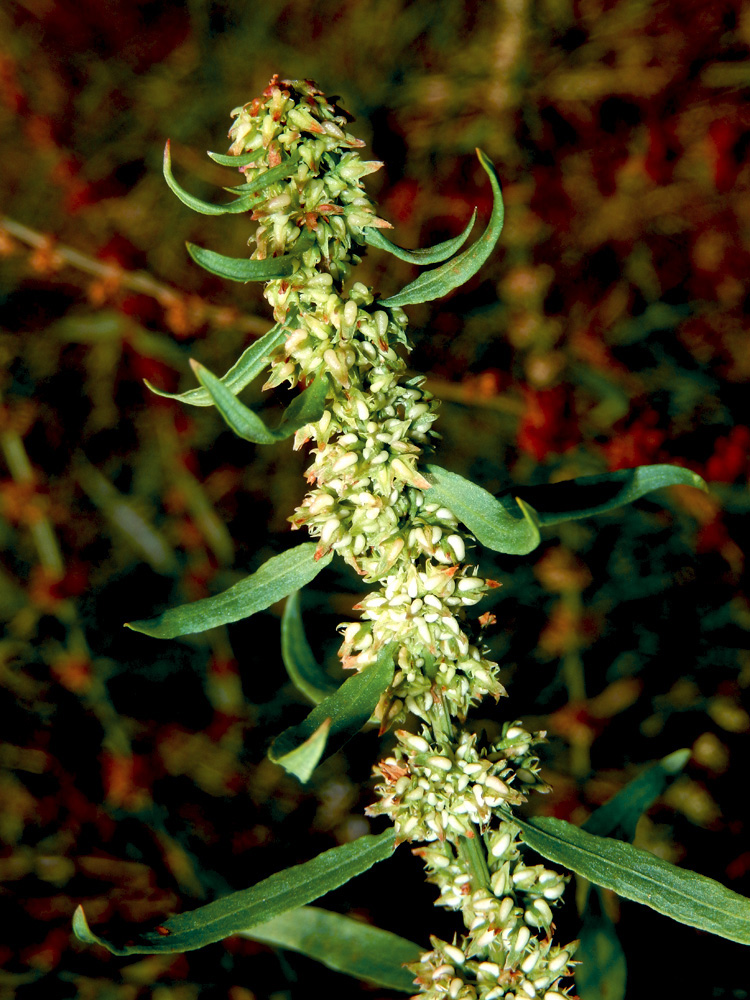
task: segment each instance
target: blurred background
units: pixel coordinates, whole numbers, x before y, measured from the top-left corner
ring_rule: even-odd
[[[237,257],[245,251],[249,219],[195,216],[169,193],[160,174],[163,145],[171,137],[175,174],[196,195],[211,199],[236,178],[205,157],[205,150],[226,151],[230,109],[261,93],[271,75],[311,78],[357,117],[352,129],[386,165],[367,185],[402,246],[416,247],[457,234],[477,204],[484,223],[491,195],[473,149],[485,149],[502,180],[507,218],[499,250],[471,283],[441,302],[413,308],[413,368],[443,400],[439,462],[494,491],[663,461],[688,466],[711,482],[710,495],[678,487],[596,520],[566,523],[528,558],[481,555],[483,570],[500,581],[490,639],[511,699],[481,707],[472,722],[492,735],[507,716],[549,731],[543,759],[554,792],[527,807],[579,823],[649,763],[682,746],[693,751],[688,767],[639,823],[636,844],[750,895],[748,605],[742,535],[748,510],[750,349],[747,335],[750,204],[750,4],[621,0],[276,0],[172,3],[19,0],[0,10],[0,138],[2,145],[0,251],[0,615],[7,626],[0,644],[0,996],[106,1000],[295,997],[311,986],[336,997],[369,990],[302,959],[236,938],[184,956],[119,959],[71,940],[71,912],[83,901],[91,924],[152,921],[226,893],[368,831],[369,771],[383,748],[370,732],[321,767],[305,790],[263,757],[274,734],[306,713],[285,675],[278,648],[280,606],[222,631],[164,643],[125,630],[121,623],[224,588],[299,539],[286,520],[304,493],[305,456],[282,444],[265,449],[234,439],[211,409],[189,409],[149,393],[142,379],[172,391],[191,387],[190,356],[221,373],[270,322],[260,287],[225,284],[189,262],[185,239]],[[583,1000],[648,996],[748,997],[746,951],[630,904],[605,897],[594,975],[576,987]],[[429,932],[451,938],[459,922],[433,907],[419,862],[405,849],[324,902],[428,945]],[[311,641],[337,677],[335,624],[350,617],[360,583],[334,566],[303,597]],[[414,277],[412,267],[371,250],[356,275],[385,295]],[[572,891],[557,926],[574,938],[581,925]],[[281,392],[264,402],[256,385],[243,398],[271,412],[286,404]]]

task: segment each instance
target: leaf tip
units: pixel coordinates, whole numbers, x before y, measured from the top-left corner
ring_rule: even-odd
[[[72,924],[74,935],[81,941],[87,944],[95,944],[99,942],[90,929],[82,906],[79,904],[74,912]]]

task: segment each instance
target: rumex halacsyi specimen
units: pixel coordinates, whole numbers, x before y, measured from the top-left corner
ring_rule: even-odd
[[[272,80],[262,97],[233,112],[230,155],[239,157],[249,197],[271,170],[276,178],[253,203],[255,261],[294,260],[295,265],[267,282],[265,294],[286,337],[271,355],[267,387],[328,378],[323,416],[297,430],[294,447],[314,443],[307,479],[312,488],[290,520],[318,540],[317,556],[336,551],[366,580],[380,585],[360,602],[361,622],[342,624],[344,667],[365,670],[391,643],[397,654],[394,678],[379,707],[384,727],[408,711],[422,719],[422,735],[398,730],[396,751],[378,765],[378,801],[368,811],[392,818],[399,841],[429,842],[418,850],[440,892],[439,904],[462,911],[468,934],[452,944],[432,938],[433,950],[412,967],[423,994],[433,997],[558,997],[560,979],[569,974],[574,945],[562,948],[552,943],[552,907],[562,894],[564,881],[557,873],[524,863],[508,808],[523,801],[525,788],[542,787],[532,746],[539,740],[516,722],[506,724],[499,742],[486,746],[462,727],[469,709],[488,694],[497,699],[505,693],[497,678],[497,665],[484,657],[480,626],[464,616],[495,583],[479,576],[477,567],[465,561],[473,538],[446,507],[430,500],[429,485],[417,463],[435,436],[436,400],[406,373],[407,320],[402,308],[382,306],[361,282],[346,286],[370,228],[387,228],[364,191],[361,179],[381,164],[361,161],[355,150],[364,144],[346,132],[347,120],[311,82]]]

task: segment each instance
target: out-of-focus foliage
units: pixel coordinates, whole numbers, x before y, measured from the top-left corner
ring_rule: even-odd
[[[415,324],[413,365],[444,400],[439,465],[480,481],[489,491],[665,461],[685,465],[712,483],[711,496],[683,489],[588,522],[567,523],[531,557],[499,557],[487,567],[502,582],[487,637],[507,670],[512,712],[549,731],[546,812],[579,823],[648,762],[688,745],[692,762],[638,826],[636,843],[750,894],[749,818],[745,791],[750,673],[742,523],[748,512],[750,347],[747,334],[750,206],[750,12],[738,2],[510,0],[483,4],[430,0],[95,5],[29,0],[0,12],[0,117],[4,226],[0,231],[0,444],[0,605],[7,628],[0,645],[0,915],[0,995],[191,1000],[207,990],[231,1000],[251,1000],[312,976],[336,997],[353,985],[310,964],[237,938],[195,954],[126,963],[71,943],[70,917],[81,900],[91,921],[148,920],[236,888],[362,832],[375,735],[320,767],[307,794],[264,757],[270,737],[307,712],[285,682],[278,638],[280,608],[204,637],[161,643],[122,630],[122,623],[227,587],[292,543],[286,518],[302,494],[304,458],[282,443],[263,449],[237,442],[214,414],[150,394],[141,379],[170,391],[190,388],[189,355],[220,373],[270,324],[257,288],[221,282],[188,261],[184,240],[242,256],[248,219],[196,217],[166,190],[160,170],[164,140],[171,137],[174,169],[204,199],[233,177],[203,154],[222,150],[229,109],[259,93],[271,75],[314,77],[354,113],[386,168],[372,182],[400,247],[425,246],[460,233],[477,201],[485,225],[492,197],[473,150],[480,145],[496,166],[507,205],[503,247],[468,288],[438,303],[410,307]],[[625,903],[604,899],[627,953],[629,992],[738,997],[747,986],[739,945],[702,937]],[[436,920],[416,862],[397,856],[390,864],[399,906],[381,876],[364,876],[329,901],[425,944]],[[335,649],[335,622],[350,616],[358,581],[333,567],[310,620],[311,639]],[[372,249],[357,276],[389,296],[414,278],[411,266]],[[265,405],[274,427],[287,400],[279,393]],[[506,706],[476,721],[493,733]],[[255,410],[264,403],[258,389],[244,397]]]

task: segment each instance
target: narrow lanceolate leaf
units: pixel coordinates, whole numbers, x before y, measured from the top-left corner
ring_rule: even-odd
[[[492,164],[483,152],[477,148],[477,153],[480,163],[490,179],[494,198],[493,209],[487,228],[481,237],[468,249],[441,266],[420,276],[394,296],[381,301],[382,305],[392,307],[427,302],[445,295],[466,282],[479,270],[494,249],[502,230],[504,219],[504,207],[499,184]]]
[[[247,211],[253,207],[254,200],[245,197],[226,205],[216,205],[205,201],[192,195],[179,185],[173,175],[171,163],[170,141],[166,142],[164,153],[163,164],[163,173],[167,184],[176,196],[188,207],[201,214],[214,216],[226,214],[234,214]]]
[[[378,228],[368,227],[363,230],[363,235],[366,243],[375,248],[385,250],[401,260],[420,265],[427,265],[445,261],[460,249],[466,241],[474,224],[477,212],[475,208],[472,216],[462,233],[455,237],[428,248],[409,250],[398,246],[386,238]]]
[[[294,591],[287,600],[281,623],[281,649],[283,661],[288,674],[297,689],[316,705],[336,691],[339,686],[332,681],[319,665],[307,640],[301,616],[299,591]]]
[[[544,817],[524,821],[514,818],[521,828],[523,840],[543,856],[626,898],[645,905],[677,921],[743,944],[750,944],[750,899],[733,892],[714,880],[688,870],[677,867],[645,851],[613,839],[595,836],[560,819]]]
[[[288,276],[296,271],[300,263],[301,254],[312,246],[314,235],[310,232],[304,232],[298,238],[295,244],[293,253],[261,260],[246,258],[233,258],[200,247],[191,243],[186,243],[187,250],[195,262],[211,273],[227,279],[245,283],[252,281],[268,281]]]
[[[265,171],[253,181],[244,185],[254,193],[261,191],[272,184],[284,179],[292,174],[302,160],[302,154],[296,153],[276,166]],[[219,154],[208,151],[208,156],[221,166],[240,167],[247,166],[257,161],[260,155],[257,151],[235,156],[227,154]],[[244,188],[236,188],[239,193]]]
[[[258,159],[259,155],[258,151],[236,155],[215,153],[211,151],[207,151],[207,155],[217,163],[223,166],[242,167],[253,163]]]
[[[546,485],[514,488],[514,492],[532,506],[536,512],[541,526],[554,525],[565,521],[588,517],[605,512],[634,501],[655,490],[674,485],[690,485],[707,492],[707,484],[699,475],[683,467],[665,464],[659,464],[620,470],[606,474],[579,478]],[[498,498],[505,503],[512,504],[512,497],[507,496]]]
[[[315,559],[316,543],[307,542],[271,558],[253,574],[217,595],[171,609],[152,619],[127,623],[127,627],[153,637],[165,639],[203,631],[220,625],[238,621],[264,609],[310,582],[332,559],[332,551],[319,559]]]
[[[395,644],[390,644],[382,649],[376,661],[348,679],[331,695],[324,699],[301,723],[286,730],[275,739],[269,752],[270,759],[298,778],[303,783],[309,780],[325,749],[328,755],[335,753],[364,726],[371,716],[381,696],[393,678],[394,668]],[[331,721],[326,744],[322,746],[311,738],[317,735],[326,721]],[[307,743],[312,752],[299,753],[300,747]]]
[[[395,846],[394,830],[388,830],[377,836],[368,835],[351,842],[324,852],[311,860],[276,873],[248,889],[233,893],[198,909],[171,917],[154,929],[143,931],[133,928],[130,933],[120,933],[109,938],[94,933],[88,925],[83,909],[79,906],[74,914],[73,928],[78,938],[87,944],[100,944],[116,955],[171,953],[193,950],[245,931],[288,911],[304,905],[337,888],[392,854]]]
[[[583,825],[583,829],[589,833],[604,837],[612,836],[629,841],[634,840],[637,823],[640,818],[663,792],[672,779],[683,769],[690,757],[690,749],[680,749],[647,768],[589,817]]]
[[[249,346],[235,363],[219,381],[233,394],[237,394],[251,382],[266,366],[268,357],[278,345],[282,343],[289,332],[289,327],[277,324]],[[207,390],[202,387],[179,393],[169,393],[154,386],[148,380],[144,380],[149,389],[160,396],[171,398],[190,405],[207,407],[215,405],[213,399]]]
[[[270,444],[289,437],[306,424],[318,421],[323,415],[328,387],[327,377],[322,371],[311,385],[298,395],[286,409],[278,428],[269,428],[257,414],[239,401],[229,388],[206,368],[194,360],[191,364],[197,377],[212,399],[221,415],[235,434],[247,441],[260,444]]]
[[[504,501],[498,500],[487,491],[465,478],[434,465],[427,465],[429,487],[429,502],[438,502],[450,510],[474,535],[481,544],[496,551],[507,554],[524,555],[536,548],[540,541],[540,535],[536,521],[535,511],[522,501],[518,502],[512,499]]]
[[[343,915],[312,906],[306,906],[288,912],[244,932],[243,936],[267,944],[301,953],[334,970],[380,987],[410,993],[414,993],[414,977],[403,967],[406,963],[418,961],[423,950],[418,945],[391,932],[374,927]]]
[[[303,159],[301,153],[297,153],[272,168],[268,169],[251,181],[246,181],[244,185],[232,187],[225,189],[244,201],[261,194],[270,186],[285,179],[293,174]],[[222,165],[239,166],[246,165],[258,158],[258,154],[238,157],[221,156],[209,152],[209,156]]]

